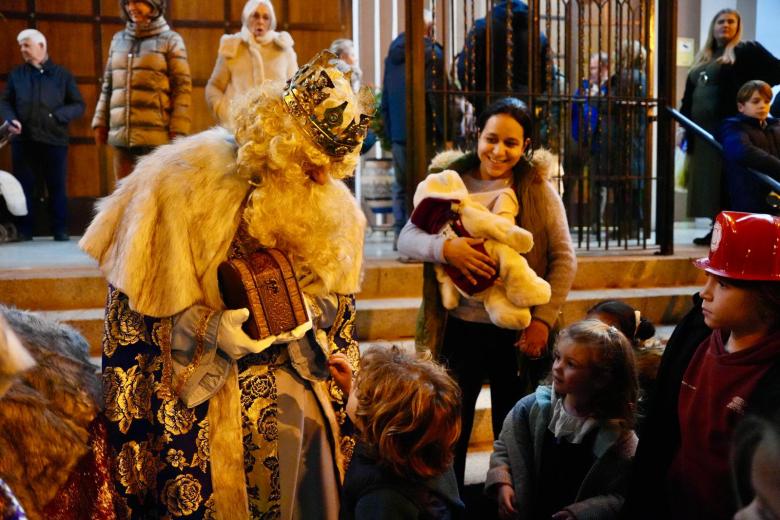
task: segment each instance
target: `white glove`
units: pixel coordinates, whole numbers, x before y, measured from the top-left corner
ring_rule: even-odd
[[[242,325],[249,317],[249,310],[245,308],[240,309],[224,311],[220,319],[217,336],[217,343],[218,347],[234,359],[238,359],[248,354],[260,353],[276,341],[276,336],[270,336],[258,340],[254,340],[247,335],[242,329]]]

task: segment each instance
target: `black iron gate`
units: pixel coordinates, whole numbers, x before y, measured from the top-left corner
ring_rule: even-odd
[[[658,110],[673,94],[674,55],[671,51],[676,23],[676,1],[661,1],[656,14],[654,0],[529,0],[527,4],[519,1],[473,0],[409,0],[407,12],[408,41],[423,40],[423,7],[429,7],[433,16],[433,38],[444,46],[443,60],[428,56],[432,87],[425,91],[425,57],[421,50],[408,45],[407,102],[410,171],[416,172],[408,191],[425,175],[426,149],[472,148],[476,141],[475,115],[491,101],[510,95],[524,100],[535,117],[534,143],[552,150],[558,156],[559,174],[554,180],[564,200],[575,245],[583,249],[644,248],[659,246],[662,254],[672,253],[672,145],[669,118]],[[434,124],[421,124],[420,117],[427,111]],[[658,76],[657,88],[663,95],[655,96],[655,72]]]

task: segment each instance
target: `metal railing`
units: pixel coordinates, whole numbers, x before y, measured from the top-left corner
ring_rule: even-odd
[[[671,107],[667,106],[666,111],[680,124],[685,128],[698,135],[703,141],[723,154],[723,147],[714,137],[714,136],[690,119],[685,116],[679,111]],[[780,182],[764,173],[748,167],[743,167],[745,171],[754,176],[760,182],[765,185],[768,190],[766,200],[769,205],[776,209],[780,209]]]

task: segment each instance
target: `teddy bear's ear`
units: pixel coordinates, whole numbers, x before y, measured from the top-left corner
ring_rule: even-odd
[[[421,201],[427,198],[435,198],[456,201],[462,201],[468,197],[468,191],[459,174],[452,170],[445,170],[439,173],[431,173],[418,185],[413,200],[414,207],[417,207]]]

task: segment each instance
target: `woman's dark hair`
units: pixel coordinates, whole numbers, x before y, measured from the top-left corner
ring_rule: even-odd
[[[587,311],[586,316],[600,319],[597,314],[605,315],[609,317],[608,324],[616,327],[635,345],[652,337],[655,333],[655,328],[652,322],[641,316],[637,316],[637,311],[629,305],[619,300],[606,300],[598,303],[592,307]]]
[[[524,139],[530,138],[533,131],[533,123],[528,108],[524,102],[514,97],[507,97],[498,100],[491,104],[482,111],[477,121],[477,125],[480,132],[483,130],[487,122],[492,116],[500,114],[505,114],[513,118],[520,124],[523,129]]]

